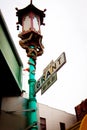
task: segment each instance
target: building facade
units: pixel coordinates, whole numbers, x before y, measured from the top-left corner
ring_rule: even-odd
[[[22,69],[23,65],[19,56],[17,50],[11,37],[6,24],[2,14],[0,10],[0,95],[1,97],[8,96],[17,96],[21,94],[22,86]]]
[[[3,97],[2,100],[1,110],[0,119],[0,130],[24,130],[27,126],[27,114],[26,116],[27,112],[26,114],[27,108],[26,109],[27,105],[27,99],[24,98],[20,96],[17,96],[13,97]]]
[[[40,122],[40,126],[44,128],[40,130],[63,130],[67,129],[75,123],[76,123],[76,116],[74,115],[61,110],[59,110],[55,108],[53,108],[43,104],[38,104],[39,112]]]
[[[22,113],[21,115],[16,114],[16,115],[11,113],[13,113],[11,108],[12,104],[13,102],[14,104],[13,106],[15,111],[15,107],[17,107],[17,101],[20,101],[20,98],[22,90],[22,71],[23,65],[20,58],[16,48],[8,30],[8,28],[6,24],[3,16],[1,10],[0,12],[0,130],[19,130],[19,128],[23,128],[23,123],[25,119]],[[14,101],[14,96],[16,99],[15,103]],[[9,107],[11,111],[9,113]]]
[[[83,119],[83,118],[87,113],[87,99],[86,99],[83,101],[75,107],[76,117],[78,122],[79,121]]]
[[[87,129],[87,99],[84,100],[79,104],[76,106],[75,105],[76,119],[77,120],[75,124],[71,126],[68,130],[83,130]],[[85,122],[84,120],[85,118]],[[84,123],[83,124],[83,122],[84,122]]]

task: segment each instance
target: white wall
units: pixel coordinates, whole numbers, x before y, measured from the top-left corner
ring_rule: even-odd
[[[59,110],[48,106],[47,105],[39,104],[38,103],[39,109],[39,116],[45,118],[46,118],[46,126],[47,130],[60,130],[60,122],[65,123],[66,128],[70,128],[68,127],[72,126],[72,123],[73,125],[76,121],[76,116],[71,114],[64,111]]]

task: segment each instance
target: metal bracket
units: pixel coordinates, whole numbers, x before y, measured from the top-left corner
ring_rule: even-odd
[[[4,111],[4,112],[9,114],[13,114],[17,112],[19,113],[22,112],[35,112],[37,110],[35,109],[27,109],[23,110],[13,111]]]
[[[28,130],[32,128],[32,127],[35,128],[36,127],[37,129],[37,122],[34,123],[23,130]]]

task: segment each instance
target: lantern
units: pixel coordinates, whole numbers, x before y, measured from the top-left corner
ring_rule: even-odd
[[[44,11],[45,13],[46,9],[43,11],[40,10],[33,5],[31,1],[30,5],[28,5],[28,6],[24,8],[19,10],[20,9],[16,8],[17,11],[16,14],[18,17],[17,27],[20,24],[22,27],[22,31],[18,36],[22,39],[19,42],[19,43],[22,47],[22,48],[26,49],[27,55],[28,57],[32,57],[32,58],[36,59],[36,57],[42,55],[43,53],[44,46],[42,44],[42,37],[40,29],[41,24],[42,25],[44,25],[43,20],[43,19],[45,16]]]

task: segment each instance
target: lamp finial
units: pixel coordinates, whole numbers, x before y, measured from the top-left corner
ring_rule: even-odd
[[[32,0],[30,0],[30,4],[32,4]]]

